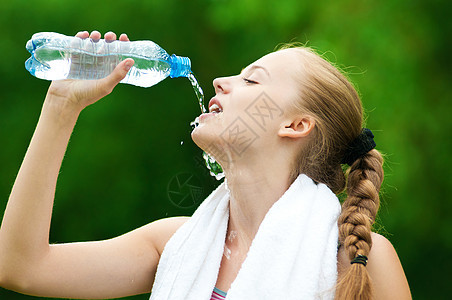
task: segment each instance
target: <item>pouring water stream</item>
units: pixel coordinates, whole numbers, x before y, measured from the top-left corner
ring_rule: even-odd
[[[204,151],[203,153],[203,157],[211,175],[213,176],[218,180],[222,179],[225,176],[222,168],[216,161],[212,156]],[[203,91],[195,77],[193,73],[189,73],[188,78],[192,85],[199,102],[201,113],[206,113],[207,111],[204,105],[204,95]],[[189,124],[195,128],[199,125],[198,116],[194,121]]]

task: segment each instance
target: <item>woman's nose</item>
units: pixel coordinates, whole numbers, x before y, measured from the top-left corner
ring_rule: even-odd
[[[218,78],[214,79],[213,84],[215,91],[216,94],[223,93],[228,93],[229,91],[229,86],[228,79],[225,77],[221,77],[223,78]]]

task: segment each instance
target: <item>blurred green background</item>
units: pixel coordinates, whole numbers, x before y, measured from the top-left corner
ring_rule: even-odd
[[[2,2],[0,10],[0,167],[0,212],[4,211],[9,193],[35,127],[49,82],[32,77],[24,68],[24,62],[29,56],[24,45],[34,32],[51,31],[72,35],[81,30],[127,32],[132,40],[153,40],[171,53],[191,57],[193,69],[209,100],[213,95],[212,81],[215,77],[236,74],[244,67],[284,42],[304,42],[326,54],[329,59],[345,68],[359,88],[368,117],[367,124],[375,133],[378,148],[386,154],[385,181],[382,191],[382,205],[379,217],[380,229],[393,243],[403,264],[414,299],[446,299],[450,294],[450,279],[452,240],[452,207],[449,192],[452,185],[450,150],[451,142],[450,99],[451,70],[450,50],[451,24],[445,1],[369,0],[304,1],[296,0],[178,0],[117,1],[55,0],[17,0]],[[202,165],[201,152],[191,140],[189,123],[199,114],[199,107],[189,81],[183,78],[168,79],[149,89],[120,84],[112,94],[83,112],[74,131],[62,168],[56,195],[51,233],[51,243],[104,239],[116,236],[160,218],[179,215],[190,215],[202,199],[218,184]],[[0,299],[37,299],[1,289]],[[186,180],[199,188],[195,191],[177,185],[177,180]],[[140,295],[127,299],[148,299],[149,295]],[[186,200],[176,198],[186,196],[193,192]]]

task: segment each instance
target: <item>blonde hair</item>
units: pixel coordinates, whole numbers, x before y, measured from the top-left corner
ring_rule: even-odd
[[[316,181],[327,185],[331,190],[337,194],[345,190],[347,196],[342,205],[342,210],[338,221],[339,231],[339,243],[344,246],[350,260],[360,255],[368,256],[372,245],[371,234],[371,227],[375,220],[379,206],[379,192],[383,177],[383,159],[380,153],[374,149],[355,161],[344,174],[341,163],[349,144],[360,134],[363,127],[363,111],[360,98],[355,88],[345,76],[333,65],[309,48],[287,45],[278,50],[289,49],[298,53],[300,58],[301,73],[297,74],[299,86],[299,100],[295,104],[296,111],[314,118],[315,122],[313,136],[300,152],[293,167],[291,178],[295,179],[300,173],[304,173]],[[338,280],[336,288],[336,299],[372,299],[372,284],[365,265],[359,264],[353,264]]]

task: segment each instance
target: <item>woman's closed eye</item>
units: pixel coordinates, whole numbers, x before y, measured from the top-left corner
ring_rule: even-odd
[[[245,78],[243,78],[244,82],[247,84],[258,84],[258,82],[256,82],[256,81]]]

